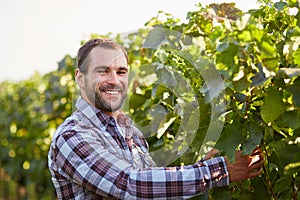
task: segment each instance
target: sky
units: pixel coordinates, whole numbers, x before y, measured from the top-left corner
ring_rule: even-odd
[[[29,0],[0,0],[0,81],[17,81],[27,79],[36,72],[43,74],[57,69],[57,64],[66,55],[76,56],[81,40],[89,38],[90,34],[95,33],[104,35],[110,32],[115,33],[124,33],[133,31],[143,27],[146,22],[157,15],[160,10],[171,14],[184,22],[187,12],[197,10],[196,4],[200,3],[204,6],[211,3],[235,2],[236,6],[245,12],[250,9],[258,8],[259,4],[254,0],[125,0]]]

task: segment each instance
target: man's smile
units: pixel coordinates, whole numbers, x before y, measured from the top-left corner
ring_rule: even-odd
[[[120,91],[112,90],[105,90],[104,92],[107,94],[113,95],[117,95],[119,92]]]
[[[116,95],[120,93],[120,91],[118,90],[102,90],[102,92],[106,93],[104,94],[112,95]]]

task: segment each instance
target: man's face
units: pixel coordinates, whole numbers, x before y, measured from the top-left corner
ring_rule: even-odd
[[[81,87],[81,91],[83,98],[98,109],[108,114],[116,111],[121,108],[127,93],[128,83],[128,67],[126,58],[121,50],[114,50],[97,47],[90,52],[90,54],[88,57],[88,70],[86,74],[81,74],[83,77],[83,85],[79,87]]]

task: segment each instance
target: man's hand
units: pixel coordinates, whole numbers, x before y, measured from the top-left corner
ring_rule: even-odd
[[[238,151],[236,152],[235,161],[232,163],[229,162],[227,158],[225,158],[226,163],[229,174],[229,178],[230,182],[236,182],[244,180],[248,178],[253,178],[259,176],[262,171],[262,167],[264,164],[264,160],[263,155],[261,152],[260,148],[256,148],[251,154],[252,155],[242,155],[242,151]]]

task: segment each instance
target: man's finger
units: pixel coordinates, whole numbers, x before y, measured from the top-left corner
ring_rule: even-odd
[[[264,159],[260,157],[257,158],[254,160],[253,159],[250,164],[249,163],[250,170],[258,169],[262,167],[264,164]],[[256,161],[254,162],[252,162],[252,161]]]
[[[247,178],[253,178],[259,176],[262,172],[262,168],[258,169],[260,170],[254,171],[249,172],[247,176],[249,177]]]

